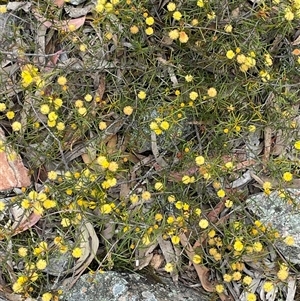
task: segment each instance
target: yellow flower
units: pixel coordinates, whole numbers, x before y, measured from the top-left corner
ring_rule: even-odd
[[[67,82],[67,81],[66,77],[62,76],[60,76],[59,78],[58,76],[57,82],[59,85],[64,86]]]
[[[176,199],[174,195],[169,195],[167,199],[169,203],[174,203]]]
[[[256,252],[261,252],[263,248],[262,244],[259,242],[254,242],[253,246],[253,250]]]
[[[197,156],[195,159],[196,165],[200,166],[204,164],[205,162],[205,158],[202,156]]]
[[[0,112],[2,112],[6,110],[6,104],[2,102],[0,104]]]
[[[41,113],[45,115],[49,114],[50,110],[50,109],[49,105],[45,104],[43,104],[42,106],[41,104],[40,111]]]
[[[224,190],[222,189],[218,190],[217,193],[218,197],[222,198],[225,197],[226,194]]]
[[[217,94],[217,92],[215,88],[212,87],[208,89],[207,93],[209,97],[215,97]]]
[[[246,300],[249,301],[256,301],[257,299],[255,294],[253,293],[247,293],[247,295]]]
[[[101,206],[100,207],[100,212],[103,214],[108,214],[112,212],[112,208],[110,204],[105,204]]]
[[[230,161],[230,162],[225,163],[225,167],[228,169],[232,169],[233,167],[233,162]]]
[[[22,82],[22,86],[26,88],[27,87],[35,81],[35,79],[38,75],[38,69],[32,65],[30,64],[28,64],[24,66],[22,71],[21,74]]]
[[[182,201],[178,201],[175,203],[175,207],[180,210],[181,209],[183,208],[183,202]]]
[[[80,108],[83,107],[84,104],[82,100],[79,99],[75,101],[75,106],[76,108]]]
[[[78,112],[80,115],[85,116],[87,113],[87,109],[84,107],[80,107],[78,110]]]
[[[226,282],[230,282],[232,280],[232,276],[229,274],[224,274],[223,276],[223,280]]]
[[[105,169],[108,168],[109,164],[109,163],[106,157],[104,156],[100,156],[102,155],[98,156],[97,161],[97,162],[101,167]]]
[[[95,11],[98,13],[102,13],[103,12],[105,8],[104,4],[100,3],[97,3],[95,7]]]
[[[168,35],[172,40],[175,40],[179,38],[179,31],[176,29],[172,30],[171,30]]]
[[[266,66],[272,66],[273,62],[271,55],[267,53],[267,54],[264,55],[265,61],[266,62],[264,62]]]
[[[220,293],[224,292],[224,286],[222,284],[218,284],[217,286],[216,284],[215,290],[216,288],[216,292],[220,294]]]
[[[256,126],[254,125],[250,125],[248,126],[248,130],[250,133],[254,133],[256,130]]]
[[[200,215],[202,212],[200,208],[196,208],[195,207],[194,212],[196,215],[200,216]]]
[[[142,198],[142,200],[147,201],[151,199],[151,193],[148,191],[144,191],[141,196]]]
[[[237,62],[240,64],[241,64],[245,63],[246,59],[246,56],[243,54],[238,54],[236,58]]]
[[[98,126],[100,130],[104,130],[108,127],[107,126],[106,122],[101,121],[101,123],[100,121]]]
[[[288,278],[289,274],[288,270],[284,269],[280,269],[277,273],[277,276],[279,280],[284,281]]]
[[[243,250],[244,246],[242,242],[240,240],[236,240],[234,244],[234,249],[239,252]]]
[[[295,243],[295,241],[293,237],[291,236],[287,236],[284,240],[285,244],[289,246],[293,246]]]
[[[92,95],[88,94],[87,95],[86,94],[84,98],[87,102],[91,102],[93,98]]]
[[[250,285],[252,283],[253,279],[249,276],[245,276],[243,279],[243,283],[247,285]]]
[[[143,245],[147,246],[148,245],[151,243],[150,238],[148,234],[146,234],[142,237],[142,241]]]
[[[55,127],[56,123],[56,121],[54,120],[52,121],[48,120],[47,123],[48,126],[52,128]]]
[[[0,14],[3,14],[7,12],[7,6],[5,5],[0,5]]]
[[[26,199],[23,199],[21,203],[22,208],[26,209],[30,208],[31,204],[30,200]]]
[[[71,222],[69,218],[62,218],[61,223],[62,227],[67,227],[71,225]]]
[[[114,9],[114,7],[112,3],[109,2],[105,4],[105,10],[108,12],[112,12]]]
[[[37,269],[40,270],[44,270],[47,266],[47,264],[46,260],[40,259],[39,259],[36,264]]]
[[[233,28],[231,24],[227,24],[226,26],[225,24],[224,31],[227,33],[231,33]]]
[[[287,21],[292,21],[294,18],[294,14],[289,7],[285,9],[285,14],[284,16]]]
[[[77,247],[75,248],[74,248],[72,252],[72,256],[75,258],[80,258],[82,256],[82,252],[81,248]]]
[[[273,290],[274,288],[274,286],[272,282],[270,281],[266,281],[263,286],[263,288],[265,292],[269,292]]]
[[[229,200],[226,200],[225,203],[225,207],[227,208],[231,208],[233,205],[233,201]]]
[[[150,125],[150,129],[153,131],[158,135],[162,134],[162,131],[159,126],[156,122],[151,122]]]
[[[170,125],[169,124],[167,121],[162,121],[160,124],[160,128],[164,130],[164,131],[168,130]]]
[[[173,216],[169,216],[167,219],[167,223],[170,224],[174,223],[175,219]]]
[[[200,255],[196,254],[193,256],[193,261],[192,259],[193,263],[198,264],[200,264],[202,261],[202,259]]]
[[[112,161],[113,162],[110,162],[108,166],[108,170],[112,172],[116,172],[118,168],[118,164],[116,162]]]
[[[57,120],[58,116],[56,112],[53,111],[48,114],[48,119],[49,121],[53,121]]]
[[[179,34],[179,41],[182,43],[187,43],[189,39],[188,35],[183,31],[180,31]]]
[[[239,69],[243,72],[247,72],[249,69],[249,68],[246,64],[242,64]]]
[[[155,190],[160,191],[164,188],[164,186],[162,182],[156,182],[154,186]]]
[[[171,273],[174,269],[173,264],[171,263],[167,263],[164,268],[166,272]]]
[[[135,25],[134,25],[130,27],[130,32],[133,34],[137,34],[139,32],[139,28]]]
[[[26,257],[28,253],[28,249],[24,247],[20,247],[18,250],[18,255],[21,257]]]
[[[175,235],[171,237],[171,240],[174,245],[176,245],[180,243],[180,239],[179,236]]]
[[[188,211],[190,207],[190,205],[186,203],[183,204],[183,209],[184,211]]]
[[[16,282],[15,282],[12,287],[13,291],[16,293],[22,293],[23,289],[23,287],[20,283]]]
[[[63,131],[65,128],[65,124],[62,122],[58,122],[56,126],[56,127],[58,131]]]
[[[145,20],[145,22],[147,25],[152,26],[154,23],[154,18],[152,17],[147,17]]]
[[[197,6],[201,8],[202,7],[204,6],[204,1],[202,0],[198,0],[197,2]]]
[[[187,175],[186,175],[181,178],[183,179],[181,179],[184,184],[188,184],[191,183],[191,178]]]
[[[51,180],[56,180],[58,176],[56,172],[54,171],[49,171],[48,174],[48,179]]]
[[[138,196],[139,195],[133,194],[129,197],[129,198],[132,203],[133,204],[137,203],[139,199]]]
[[[80,44],[79,49],[81,52],[85,52],[87,49],[87,45],[85,44]]]
[[[43,203],[43,207],[46,209],[50,209],[56,207],[56,201],[48,199],[46,199]]]
[[[170,12],[175,11],[176,7],[176,4],[173,2],[169,2],[167,6],[167,10]]]
[[[143,91],[139,91],[138,96],[139,99],[144,100],[146,97],[146,93]]]
[[[202,229],[206,229],[208,227],[209,223],[206,219],[201,219],[199,222],[199,227]]]
[[[47,292],[43,294],[42,297],[42,301],[51,301],[53,295],[51,294],[53,293]]]
[[[190,74],[186,75],[185,78],[186,82],[192,82],[193,80],[193,76]],[[198,93],[197,96],[198,98]]]
[[[216,18],[216,15],[214,11],[212,11],[212,12],[207,14],[207,18],[210,20],[212,20]]]
[[[145,32],[147,35],[151,35],[155,32],[154,31],[152,27],[147,27],[149,28],[146,28]]]
[[[189,93],[189,98],[194,101],[199,97],[197,96],[199,96],[197,92],[193,91]]]
[[[123,109],[123,113],[128,116],[130,116],[133,112],[133,108],[130,106],[125,106]]]
[[[22,126],[20,122],[16,121],[14,122],[13,122],[11,126],[12,126],[12,130],[15,131],[20,131],[22,128]]]
[[[233,280],[235,281],[239,281],[241,279],[242,275],[238,270],[236,273],[235,271],[232,275]]]
[[[271,183],[267,181],[266,183],[265,181],[263,185],[264,193],[268,195],[271,193],[272,184]]]
[[[159,222],[163,219],[163,215],[160,213],[156,213],[154,219],[155,217],[155,220]]]
[[[9,111],[6,113],[6,117],[9,119],[13,119],[15,117],[15,113],[13,111]]]
[[[269,80],[270,80],[270,74],[265,70],[261,70],[259,73],[260,77],[261,77],[263,82],[265,82]]]
[[[182,18],[182,14],[178,11],[175,11],[173,14],[173,18],[178,21]]]
[[[293,176],[292,173],[288,172],[286,172],[282,175],[284,176],[282,177],[284,181],[289,182],[293,180]]]
[[[233,59],[235,56],[235,54],[233,50],[228,50],[226,53],[226,57],[229,59]]]
[[[300,140],[299,140],[295,142],[294,145],[295,149],[300,150]]]

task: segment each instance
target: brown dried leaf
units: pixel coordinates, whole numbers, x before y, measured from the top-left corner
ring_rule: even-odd
[[[147,266],[148,266],[152,259],[154,254],[153,255],[153,250],[157,247],[158,243],[152,243],[148,248],[142,247],[137,248],[136,253],[136,258],[137,258],[135,270],[140,270]]]
[[[105,78],[103,75],[100,79],[100,82],[96,91],[95,96],[95,97],[99,98],[100,102],[103,98],[103,97],[105,90]]]
[[[167,263],[176,263],[178,262],[178,258],[175,251],[174,252],[174,248],[171,242],[163,239],[161,235],[157,238],[158,243]],[[175,268],[171,273],[172,278],[174,282],[177,282],[178,280],[178,272]]]
[[[21,158],[12,148],[5,146],[5,150],[0,152],[0,191],[10,189],[17,187],[28,187],[31,183],[28,171],[24,166],[22,162]],[[0,141],[4,145],[6,140],[4,133],[0,127]]]
[[[198,276],[202,286],[205,290],[209,292],[213,292],[215,291],[215,287],[214,283],[210,282],[209,279],[209,270],[207,267],[197,264],[193,263],[193,258],[195,254],[193,247],[192,247],[188,241],[188,239],[184,233],[182,233],[179,235],[182,246],[185,248],[185,251],[188,256],[190,260],[193,264]]]
[[[153,269],[158,270],[162,265],[164,261],[164,258],[162,254],[154,254],[152,259],[151,260],[150,264]]]
[[[64,5],[65,1],[66,0],[54,0],[53,3],[58,7],[62,7]]]
[[[118,150],[117,145],[118,140],[118,136],[116,134],[112,136],[111,136],[107,143],[107,147],[106,149],[108,154],[112,154],[116,152]]]

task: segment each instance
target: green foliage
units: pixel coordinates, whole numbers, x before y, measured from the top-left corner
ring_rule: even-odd
[[[284,189],[299,176],[298,92],[300,53],[296,29],[300,14],[299,1],[221,1],[207,0],[170,2],[100,0],[87,14],[84,25],[74,16],[72,24],[67,11],[75,7],[66,3],[60,8],[51,2],[42,4],[32,1],[28,13],[20,9],[13,11],[17,17],[7,24],[13,29],[13,38],[8,32],[2,36],[3,44],[1,80],[0,125],[5,130],[6,138],[0,145],[2,153],[11,146],[21,154],[32,175],[33,184],[0,206],[5,216],[1,221],[1,245],[4,251],[9,246],[11,251],[0,264],[6,281],[16,293],[55,300],[58,288],[49,283],[46,267],[51,265],[54,254],[69,256],[64,260],[81,260],[87,246],[82,230],[87,224],[93,227],[92,235],[100,240],[99,252],[92,255],[97,270],[124,268],[134,269],[135,260],[160,237],[172,243],[180,258],[172,261],[165,258],[165,270],[171,273],[184,272],[188,260],[216,271],[217,277],[213,287],[220,295],[231,280],[240,283],[248,293],[248,300],[256,300],[250,288],[251,281],[244,271],[247,260],[263,261],[275,241],[285,239],[275,230],[249,215],[244,201],[253,190],[269,194],[275,188]],[[34,214],[40,217],[39,222],[25,231],[11,227],[9,213],[17,205],[28,219]],[[281,287],[292,269],[279,258],[276,269],[271,273],[264,287],[266,292],[276,286]],[[259,190],[250,184],[234,189],[229,188],[249,168],[261,179]],[[191,245],[195,245],[193,257],[185,253],[186,245],[182,244],[183,235],[187,236]],[[261,151],[255,150],[251,138],[259,142]],[[291,246],[294,238],[287,236],[284,241]],[[43,33],[44,48],[36,37]],[[278,149],[273,152],[267,144],[272,142]],[[280,152],[276,137],[284,145]],[[15,69],[13,75],[8,72],[12,65]],[[1,6],[0,12],[5,13],[5,6]]]

